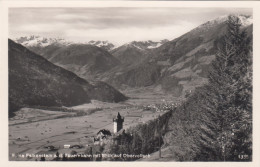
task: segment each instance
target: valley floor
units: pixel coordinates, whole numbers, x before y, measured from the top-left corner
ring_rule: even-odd
[[[151,106],[163,103],[176,101],[177,99],[159,92],[155,92],[148,88],[149,89],[129,90],[123,93],[130,97],[127,101],[119,103],[108,103],[93,100],[91,104],[85,104],[68,108],[66,106],[66,111],[50,111],[45,109],[29,108],[23,108],[17,112],[15,117],[9,119],[9,160],[18,160],[27,161],[38,160],[41,158],[27,158],[35,154],[46,154],[54,156],[57,151],[61,154],[65,153],[70,154],[72,150],[74,150],[78,153],[83,153],[89,145],[93,144],[93,137],[96,136],[97,132],[102,129],[107,129],[113,132],[113,119],[119,111],[124,118],[125,116],[124,129],[125,129],[138,124],[148,122],[146,121],[154,119],[164,111],[148,110],[144,110],[144,106],[150,105]],[[77,149],[67,149],[63,147],[67,144],[70,145],[82,145],[84,148]],[[46,146],[52,146],[55,148],[50,151]],[[54,157],[46,158],[46,160],[50,160]]]

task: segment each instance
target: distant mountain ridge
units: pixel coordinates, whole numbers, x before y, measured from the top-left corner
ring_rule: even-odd
[[[86,43],[87,44],[88,44],[99,47],[107,51],[109,51],[113,50],[116,46],[112,43],[108,41],[96,41],[92,40]]]
[[[153,41],[149,40],[145,41],[134,41],[118,46],[106,40],[106,41],[97,40],[93,40],[82,42],[75,42],[66,40],[62,38],[49,38],[36,35],[33,35],[29,36],[25,36],[14,39],[15,42],[20,44],[24,46],[29,48],[32,47],[46,47],[51,45],[64,46],[75,44],[81,45],[82,44],[87,44],[99,47],[107,51],[112,51],[112,50],[125,45],[131,45],[137,48],[142,49],[151,49],[156,48],[169,41],[170,40],[165,39],[160,41]]]
[[[84,78],[104,81],[112,85],[118,89],[125,89],[125,87],[139,87],[154,86],[155,89],[173,94],[176,96],[180,96],[208,82],[206,78],[208,72],[211,67],[211,62],[215,59],[215,55],[217,50],[216,42],[226,33],[226,22],[229,16],[222,16],[207,22],[171,41],[163,40],[158,42],[150,41],[133,41],[113,49],[108,52],[101,48],[98,49],[93,46],[91,47],[86,44],[74,44],[74,48],[82,48],[78,49],[69,48],[71,45],[62,47],[58,46],[36,47],[27,47],[41,55],[57,65],[71,71]],[[242,28],[252,37],[252,16],[240,15],[233,15],[241,20]],[[95,45],[104,44],[101,42],[92,41],[91,43]]]
[[[109,70],[120,64],[121,62],[105,50],[95,46],[86,44],[73,44],[68,46],[59,48],[55,50],[49,55],[53,56],[48,59],[48,60],[55,64],[75,73],[81,77],[92,80],[101,73],[105,73],[104,72]]]
[[[24,46],[29,48],[32,47],[47,47],[52,45],[61,46],[65,46],[79,44],[77,45],[87,44],[99,47],[108,51],[109,51],[115,48],[116,46],[112,43],[108,41],[94,41],[94,40],[83,42],[79,42],[69,41],[62,38],[50,38],[34,35],[30,35],[32,36],[25,36],[14,39],[14,41]]]
[[[135,47],[141,50],[148,49],[158,48],[159,47],[165,43],[169,41],[170,40],[164,39],[165,40],[157,41],[148,40],[146,41],[133,41],[125,44],[120,47],[126,46]]]
[[[81,43],[77,43],[69,42],[63,39],[59,38],[58,39],[52,38],[46,38],[38,36],[32,36],[28,37],[23,37],[16,39],[17,42],[23,45],[34,52],[44,57],[53,63],[75,73],[81,77],[87,79],[94,80],[103,73],[110,70],[115,67],[119,66],[121,63],[131,65],[138,63],[147,57],[147,51],[158,47],[167,42],[168,40],[163,40],[156,42],[150,40],[148,41],[134,41],[123,45],[119,47],[115,48],[115,45],[106,41],[92,41]]]
[[[151,50],[160,47],[160,46],[169,41],[170,40],[165,39],[157,42],[149,40],[147,41],[133,41],[125,44],[110,51],[111,54],[113,55],[120,61],[125,65],[132,65],[132,66],[143,61],[144,59],[148,58],[150,49]]]
[[[9,59],[9,116],[13,116],[13,112],[22,107],[35,106],[71,106],[85,103],[89,103],[91,99],[100,100],[100,101],[117,102],[126,100],[126,97],[121,93],[112,87],[105,83],[101,82],[90,83],[71,72],[64,69],[53,64],[44,58],[32,52],[21,45],[10,40],[8,41],[9,47],[8,51]]]
[[[25,46],[32,51],[42,56],[51,62],[66,69],[75,73],[81,77],[90,80],[94,80],[96,76],[100,73],[107,71],[121,63],[120,61],[109,53],[109,52],[102,48],[94,45],[87,44],[69,43],[68,45],[64,45],[56,42],[49,45],[43,45],[45,46],[39,44],[35,45]],[[26,42],[21,42],[24,43]]]
[[[69,45],[73,43],[65,40],[66,39],[60,38],[49,38],[38,36],[32,35],[30,36],[26,36],[15,39],[14,40],[15,42],[20,44],[26,47],[46,47],[50,45]]]
[[[172,94],[175,96],[179,96],[183,95],[187,92],[193,91],[195,88],[207,83],[207,74],[211,66],[211,62],[215,59],[215,55],[217,51],[216,41],[221,40],[221,38],[226,32],[227,27],[226,23],[228,16],[224,17],[220,17],[214,20],[205,23],[177,38],[171,41],[165,43],[159,47],[148,51],[143,54],[144,59],[138,61],[140,62],[134,66],[126,67],[117,67],[117,71],[107,72],[102,77],[106,83],[107,82],[119,89],[120,87],[125,90],[125,86],[136,87],[154,86],[156,90],[161,90]],[[252,16],[238,15],[237,17],[241,20],[242,28],[248,32],[248,35],[252,37]],[[133,54],[137,56],[137,53]]]

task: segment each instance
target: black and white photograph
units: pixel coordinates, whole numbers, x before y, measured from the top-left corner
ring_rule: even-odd
[[[8,108],[6,112],[8,116],[8,161],[63,161],[72,162],[78,161],[161,162],[253,162],[253,133],[253,76],[254,16],[252,7],[176,7],[172,6],[156,7],[145,6],[137,7],[118,6],[112,7],[93,7],[89,6],[75,7],[32,7],[8,7],[8,38],[6,39],[8,50]]]

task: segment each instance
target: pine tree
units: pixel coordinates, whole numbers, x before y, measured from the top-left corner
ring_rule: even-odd
[[[229,16],[227,23],[228,33],[220,40],[220,44],[218,46],[218,52],[216,56],[216,60],[212,63],[213,69],[210,73],[209,78],[209,84],[205,87],[205,91],[203,92],[204,100],[201,107],[203,110],[202,119],[204,124],[200,127],[202,132],[200,145],[204,158],[208,160],[216,160],[229,161],[238,160],[239,155],[244,154],[251,156],[251,144],[252,122],[252,57],[250,45],[250,40],[245,32],[246,31],[241,32],[241,24],[239,18],[234,16]]]

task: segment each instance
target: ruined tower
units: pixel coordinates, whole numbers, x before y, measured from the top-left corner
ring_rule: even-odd
[[[123,127],[124,118],[122,117],[121,116],[119,112],[118,111],[118,116],[117,114],[116,118],[113,119],[114,125],[114,133],[116,133],[122,129]]]

